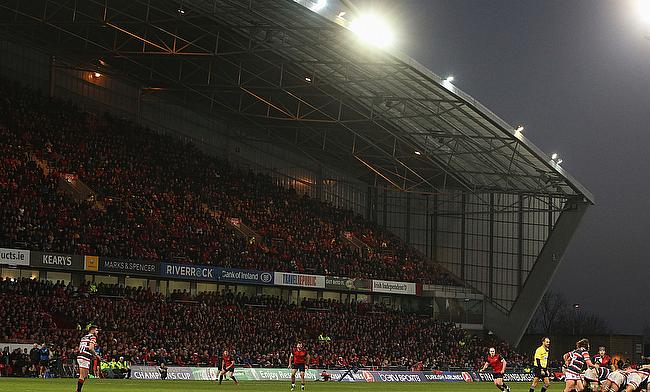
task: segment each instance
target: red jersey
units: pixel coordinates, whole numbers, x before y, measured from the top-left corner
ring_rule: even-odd
[[[293,363],[296,364],[306,364],[306,360],[307,352],[304,350],[300,350],[294,349],[292,353],[293,355]]]
[[[235,364],[234,360],[232,356],[228,355],[229,356],[223,356],[222,359],[225,365],[224,368],[229,368],[235,365]]]
[[[486,361],[493,368],[493,372],[496,373],[502,373],[503,371],[503,358],[499,355],[501,354],[497,354],[493,356],[488,355]]]
[[[599,365],[601,367],[609,367],[611,364],[611,357],[606,354],[602,356],[598,354],[594,356],[594,363]]]

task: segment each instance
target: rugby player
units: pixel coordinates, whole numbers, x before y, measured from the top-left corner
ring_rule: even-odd
[[[83,336],[80,342],[79,349],[79,353],[77,357],[77,361],[79,368],[79,377],[76,392],[81,392],[85,380],[88,376],[91,363],[94,358],[97,358],[99,362],[101,359],[95,351],[95,347],[97,342],[97,335],[100,329],[95,325],[90,325],[88,331],[89,333]]]
[[[289,360],[289,368],[293,370],[291,370],[291,391],[294,391],[295,387],[295,377],[299,370],[301,379],[301,390],[305,391],[305,372],[308,367],[307,363],[308,364],[310,360],[310,357],[306,350],[303,349],[302,343],[298,343],[295,348],[290,355]]]
[[[494,384],[499,390],[504,391],[510,392],[510,388],[504,383],[503,379],[503,375],[505,371],[507,363],[500,355],[496,353],[496,349],[493,347],[489,348],[489,353],[483,366],[480,372],[482,372],[486,370],[488,366],[492,366],[493,372]]]
[[[219,384],[221,385],[224,376],[229,372],[229,377],[233,380],[236,385],[239,384],[234,375],[235,367],[235,361],[233,355],[232,357],[226,349],[223,353],[221,365],[221,370],[219,376]]]
[[[582,374],[586,367],[590,368],[595,367],[588,352],[589,348],[589,343],[588,339],[580,339],[576,344],[576,349],[568,353],[564,354],[564,358],[566,366],[565,373],[565,383],[566,381],[564,392],[570,392],[574,391],[581,392],[584,390],[584,385],[582,379]]]
[[[650,376],[650,365],[645,365],[640,367],[636,370],[632,370],[627,376],[625,388],[625,392],[644,391],[648,390],[648,380]]]

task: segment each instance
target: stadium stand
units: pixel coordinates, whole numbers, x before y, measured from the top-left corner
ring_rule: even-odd
[[[449,274],[432,265],[397,237],[348,211],[336,208],[274,184],[270,176],[240,170],[225,161],[206,155],[190,144],[183,144],[170,136],[160,135],[125,120],[84,113],[70,103],[45,98],[35,91],[2,81],[0,89],[0,134],[7,142],[2,147],[0,191],[0,211],[4,224],[0,230],[0,246],[148,260],[162,260],[274,271],[294,271],[320,274],[445,284],[457,284]],[[77,200],[62,197],[56,190],[62,178],[71,182],[80,180],[92,190],[92,198]],[[237,235],[227,223],[230,218],[239,219],[259,235],[259,241]],[[343,238],[347,232],[366,245],[360,249],[350,245]]]
[[[179,365],[215,365],[222,349],[237,350],[237,362],[246,366],[281,367],[286,363],[291,345],[298,340],[305,341],[313,356],[313,366],[335,368],[358,358],[361,365],[371,368],[392,369],[409,369],[421,362],[425,369],[476,368],[482,363],[487,346],[496,345],[512,367],[525,366],[525,358],[512,350],[505,343],[470,334],[453,324],[441,322],[428,317],[371,305],[320,300],[303,300],[300,305],[289,304],[275,297],[264,296],[251,298],[234,293],[201,293],[194,298],[182,293],[175,293],[167,298],[143,289],[100,284],[96,294],[90,294],[87,284],[77,288],[67,284],[25,279],[0,281],[0,308],[8,310],[0,322],[0,340],[48,342],[63,363],[74,358],[82,326],[92,322],[103,326],[98,342],[105,359],[125,356],[132,364],[156,364],[162,361]],[[22,354],[6,353],[9,367],[20,373],[20,365],[26,362]],[[331,340],[321,343],[317,337],[326,334]],[[78,324],[77,329],[63,327]]]

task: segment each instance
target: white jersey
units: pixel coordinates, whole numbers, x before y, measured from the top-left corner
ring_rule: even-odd
[[[91,342],[93,346],[93,349],[96,344],[96,336],[92,334],[87,334],[81,338],[79,349],[79,356],[89,359],[93,359],[93,355],[90,350]]]

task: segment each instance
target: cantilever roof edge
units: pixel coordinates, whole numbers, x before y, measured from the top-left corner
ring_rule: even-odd
[[[557,173],[566,180],[569,185],[573,187],[575,191],[583,196],[591,204],[595,204],[595,197],[588,189],[569,173],[558,164],[547,154],[520,133],[515,135],[515,128],[502,119],[473,97],[456,86],[449,86],[443,85],[443,79],[425,66],[406,54],[394,48],[377,48],[397,61],[406,65],[427,79],[441,86],[464,102],[478,114],[491,123],[502,132],[506,133],[518,139],[520,143],[544,165]],[[342,28],[347,29],[341,22],[340,17],[336,14],[329,12],[317,12],[319,15]],[[341,0],[343,6],[355,14],[359,12],[348,0]],[[308,9],[312,0],[287,0],[299,4]]]

